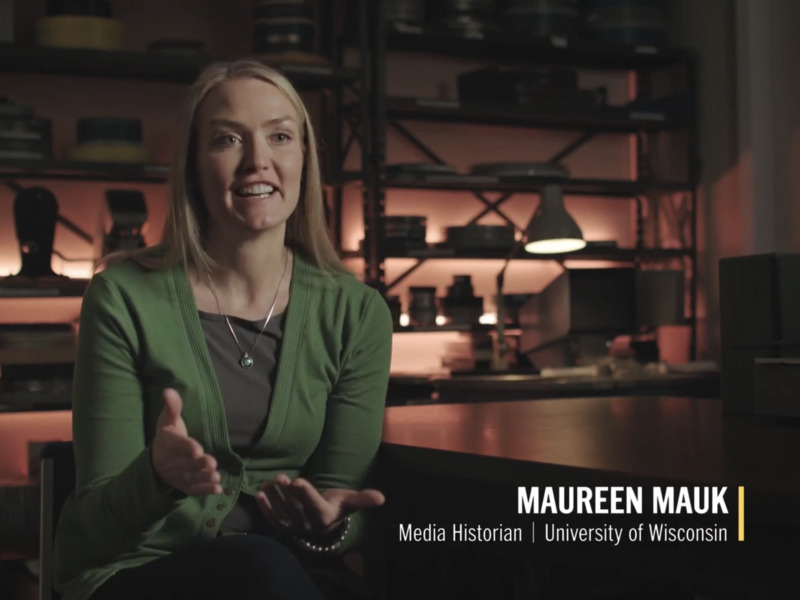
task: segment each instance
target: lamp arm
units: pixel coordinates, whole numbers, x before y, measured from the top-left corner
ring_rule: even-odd
[[[497,276],[497,300],[496,323],[497,343],[495,361],[495,366],[497,370],[507,368],[507,364],[505,364],[505,356],[508,350],[505,333],[505,305],[503,292],[504,286],[504,279],[505,271],[509,263],[508,258],[503,268]]]
[[[497,337],[497,341],[492,360],[492,370],[508,370],[508,365],[507,356],[508,348],[505,332],[505,326],[504,285],[505,273],[512,259],[516,257],[520,247],[524,244],[521,240],[515,242],[505,260],[502,268],[497,275],[496,279],[497,291],[497,307],[495,328]]]

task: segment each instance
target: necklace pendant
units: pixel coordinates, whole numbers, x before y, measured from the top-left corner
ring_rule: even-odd
[[[246,369],[251,367],[252,366],[254,362],[252,358],[250,357],[248,353],[243,353],[239,363],[241,367]]]

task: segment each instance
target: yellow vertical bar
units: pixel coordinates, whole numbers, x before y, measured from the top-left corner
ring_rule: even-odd
[[[739,486],[738,489],[738,541],[744,541],[744,486]]]

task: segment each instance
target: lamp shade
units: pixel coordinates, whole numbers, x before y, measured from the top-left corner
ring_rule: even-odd
[[[543,188],[540,202],[526,230],[525,250],[530,253],[543,254],[553,254],[570,252],[582,249],[586,246],[581,229],[565,209],[561,187],[557,185],[548,185]]]

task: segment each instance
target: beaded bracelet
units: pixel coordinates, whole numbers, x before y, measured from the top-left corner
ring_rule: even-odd
[[[313,542],[298,536],[293,536],[293,541],[304,550],[319,554],[330,554],[340,549],[345,539],[350,528],[351,520],[351,516],[346,516],[343,521],[340,527],[340,532],[337,538],[332,542],[325,545]]]

